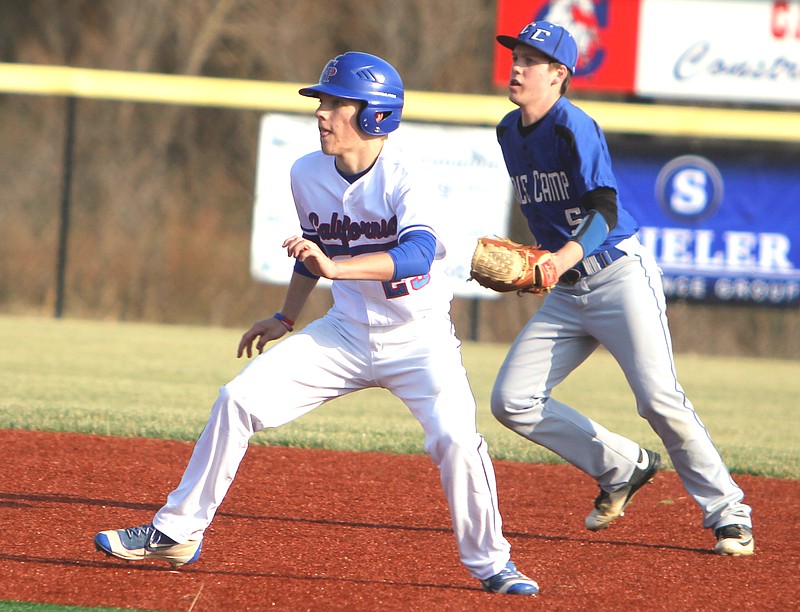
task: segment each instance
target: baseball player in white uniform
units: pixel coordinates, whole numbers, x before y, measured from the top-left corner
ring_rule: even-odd
[[[594,478],[601,489],[584,524],[591,530],[605,529],[622,514],[636,491],[654,476],[660,467],[660,455],[608,430],[552,397],[552,391],[602,343],[619,363],[634,394],[638,411],[662,440],[685,487],[702,510],[704,526],[713,530],[716,538],[715,552],[724,555],[751,555],[754,549],[750,506],[743,503],[743,493],[731,477],[707,431],[677,379],[659,269],[652,255],[636,240],[637,223],[619,201],[606,140],[596,123],[564,96],[577,63],[577,45],[567,29],[545,20],[527,24],[517,36],[497,36],[498,43],[512,50],[513,63],[509,81],[509,99],[517,105],[497,126],[498,139],[522,212],[537,243],[552,252],[561,279],[517,337],[500,369],[492,397],[492,413],[511,430],[553,451]]]
[[[317,118],[322,149],[298,159],[291,170],[291,186],[303,235],[288,238],[283,245],[296,262],[282,309],[272,317],[256,322],[242,337],[237,354],[252,357],[254,347],[260,354],[220,392],[180,483],[148,525],[97,533],[94,539],[97,549],[124,560],[157,559],[178,567],[198,560],[204,533],[227,492],[253,434],[266,427],[279,427],[335,398],[368,387],[384,387],[401,399],[420,423],[425,433],[425,448],[440,470],[441,484],[448,501],[460,560],[486,591],[535,596],[538,584],[517,571],[510,559],[510,546],[503,535],[493,467],[484,440],[476,428],[476,407],[449,314],[452,292],[442,269],[445,250],[432,225],[428,196],[414,186],[414,180],[387,135],[399,126],[404,97],[401,77],[390,64],[370,54],[351,52],[336,57],[325,66],[318,84],[300,90],[301,95],[318,98]],[[265,344],[290,333],[319,277],[332,279],[333,307],[321,318],[264,351]]]

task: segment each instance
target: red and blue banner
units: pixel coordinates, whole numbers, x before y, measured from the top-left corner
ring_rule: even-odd
[[[800,1],[794,0],[498,0],[496,34],[515,35],[528,23],[535,20],[546,20],[559,24],[571,32],[578,44],[579,58],[570,91],[633,94],[643,98],[676,99],[701,102],[713,101],[800,106]],[[493,82],[499,88],[507,85],[511,64],[510,51],[496,43]]]
[[[578,46],[579,58],[570,89],[575,91],[588,90],[629,93],[633,91],[636,68],[637,44],[637,34],[639,19],[639,0],[498,0],[497,23],[497,34],[516,36],[527,23],[536,20],[546,20],[563,26],[573,35]],[[511,66],[511,52],[497,43],[495,49],[493,83],[501,88],[507,85]]]

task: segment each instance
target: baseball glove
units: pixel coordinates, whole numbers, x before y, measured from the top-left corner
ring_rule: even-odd
[[[538,293],[547,293],[559,281],[554,260],[551,252],[534,246],[524,246],[507,239],[491,237],[480,237],[471,264],[471,277],[484,287],[500,292],[508,292],[512,291]]]

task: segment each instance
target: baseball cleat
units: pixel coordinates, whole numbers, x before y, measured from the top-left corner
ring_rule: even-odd
[[[754,538],[750,527],[743,525],[728,525],[714,529],[717,542],[714,550],[716,554],[730,556],[745,556],[754,554]]]
[[[585,520],[585,527],[593,532],[606,528],[617,518],[624,515],[625,508],[631,501],[636,492],[643,486],[652,480],[661,467],[661,458],[659,453],[643,448],[641,452],[646,453],[649,460],[647,467],[643,469],[637,466],[629,482],[619,490],[610,493],[601,489],[599,494],[595,500],[593,509]]]
[[[495,593],[535,596],[539,593],[539,587],[537,583],[517,570],[513,562],[509,561],[503,570],[487,579],[480,581],[484,590]]]
[[[120,559],[132,561],[146,558],[165,561],[175,569],[195,561],[199,558],[201,550],[201,540],[193,540],[183,543],[178,543],[156,529],[153,525],[149,524],[120,530],[111,530],[99,532],[93,539],[97,550]]]

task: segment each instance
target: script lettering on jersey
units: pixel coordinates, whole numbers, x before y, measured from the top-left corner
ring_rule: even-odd
[[[542,172],[534,169],[530,175],[515,175],[510,178],[520,205],[530,204],[532,202],[539,203],[562,202],[570,199],[569,192],[570,182],[564,171]]]
[[[387,220],[383,219],[375,221],[353,221],[347,214],[340,218],[338,212],[333,212],[328,222],[321,222],[317,213],[311,212],[308,216],[309,222],[316,230],[320,238],[324,242],[339,240],[343,246],[348,246],[350,241],[355,241],[361,238],[376,240],[389,238],[397,234],[397,219],[396,215]]]

